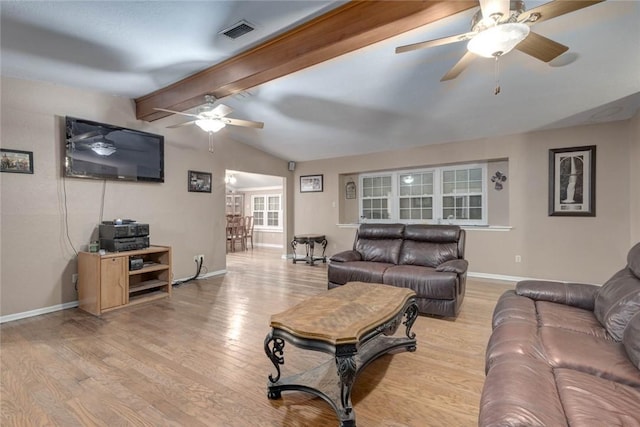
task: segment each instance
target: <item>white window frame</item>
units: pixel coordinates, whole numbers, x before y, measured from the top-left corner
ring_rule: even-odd
[[[263,216],[265,224],[261,225],[256,224],[254,219],[254,230],[277,231],[282,231],[283,227],[282,194],[256,194],[251,196],[251,214],[255,216],[256,209],[255,208],[255,198],[262,198],[264,201],[264,209],[259,212],[263,212],[264,216]],[[268,213],[277,212],[278,226],[271,226],[267,225],[268,221]],[[279,210],[275,211],[269,209],[269,197],[278,197]]]
[[[359,179],[360,190],[358,200],[359,216],[363,213],[364,188],[363,183],[365,178],[391,176],[391,192],[385,196],[388,202],[389,219],[371,219],[360,217],[360,222],[381,223],[416,223],[439,224],[472,225],[488,225],[487,163],[471,163],[457,165],[428,168],[396,170],[381,172],[360,174]],[[482,192],[478,193],[482,198],[482,218],[475,220],[449,220],[443,217],[443,190],[442,181],[444,171],[478,168],[482,170]],[[429,220],[400,219],[400,176],[412,173],[419,174],[433,173],[433,201],[432,206],[433,218]],[[472,193],[460,194],[466,196]]]

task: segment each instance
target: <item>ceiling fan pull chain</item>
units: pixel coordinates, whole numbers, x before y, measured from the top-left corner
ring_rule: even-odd
[[[499,55],[495,55],[495,81],[496,87],[495,85],[494,95],[498,95],[500,93],[499,76],[499,68],[498,63]]]

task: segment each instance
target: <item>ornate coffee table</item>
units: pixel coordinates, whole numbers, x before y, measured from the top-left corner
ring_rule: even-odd
[[[271,332],[266,336],[264,344],[265,352],[276,368],[276,376],[269,375],[268,399],[280,399],[282,391],[297,390],[310,393],[323,399],[331,405],[337,414],[342,427],[355,427],[355,415],[351,401],[351,391],[357,374],[378,357],[395,350],[416,351],[416,335],[410,331],[418,314],[414,290],[385,285],[357,282],[352,282],[310,298],[287,310],[271,317]],[[331,354],[335,359],[307,371],[281,379],[280,365],[284,365],[284,353],[285,341],[303,349],[319,351]],[[403,336],[393,336],[401,324],[407,326]]]

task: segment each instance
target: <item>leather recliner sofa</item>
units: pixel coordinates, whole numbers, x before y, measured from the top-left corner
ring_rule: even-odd
[[[447,225],[361,224],[357,232],[352,250],[341,252],[332,256],[328,268],[328,288],[331,289],[355,281],[371,283],[379,283],[412,289],[417,293],[418,313],[453,317],[457,316],[464,297],[468,262],[464,260],[465,232],[459,226]]]
[[[486,354],[486,377],[480,404],[479,427],[498,426],[640,426],[640,242],[629,251],[626,266],[600,287],[595,285],[537,281],[523,281],[518,283],[515,290],[505,292],[498,301],[493,316],[493,331],[488,343]]]

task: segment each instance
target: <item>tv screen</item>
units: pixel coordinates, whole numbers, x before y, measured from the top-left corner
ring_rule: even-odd
[[[150,133],[91,121],[67,116],[65,120],[66,128],[66,151],[64,168],[64,175],[68,177],[137,181],[164,182],[164,136]]]

